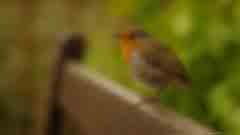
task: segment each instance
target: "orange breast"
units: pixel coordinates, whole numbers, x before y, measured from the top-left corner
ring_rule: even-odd
[[[121,46],[123,54],[124,61],[125,60],[128,64],[131,60],[131,57],[134,50],[135,48],[136,50],[136,45],[133,41],[129,41],[125,40],[127,41],[121,41]]]

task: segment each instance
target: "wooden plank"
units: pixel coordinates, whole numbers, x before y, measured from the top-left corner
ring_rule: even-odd
[[[163,108],[159,108],[153,105],[146,103],[140,105],[137,103],[143,102],[141,98],[137,95],[111,81],[105,79],[101,77],[96,73],[90,72],[85,68],[81,66],[69,66],[69,67],[65,74],[64,84],[64,96],[62,97],[64,106],[66,111],[80,125],[79,129],[84,130],[84,133],[90,135],[161,135],[211,135],[213,131],[189,119],[178,116],[173,112],[167,110]]]

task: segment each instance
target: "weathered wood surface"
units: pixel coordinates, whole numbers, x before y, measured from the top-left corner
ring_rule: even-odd
[[[79,124],[79,128],[81,132],[89,135],[209,135],[213,132],[207,128],[189,119],[178,116],[173,112],[148,104],[137,104],[143,100],[137,95],[128,91],[127,89],[122,87],[111,81],[101,78],[97,73],[91,72],[91,73],[85,68],[81,66],[69,66],[69,67],[65,74],[64,83],[64,95],[62,99],[66,112]]]

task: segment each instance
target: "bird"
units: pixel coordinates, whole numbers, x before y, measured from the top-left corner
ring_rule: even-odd
[[[186,69],[180,59],[174,51],[165,44],[154,38],[148,33],[139,27],[130,27],[121,31],[116,34],[117,38],[119,41],[120,47],[122,51],[122,55],[125,63],[130,66],[130,71],[135,79],[158,91],[168,88],[169,86],[173,86],[179,88],[187,88],[191,86],[191,80],[187,74]]]

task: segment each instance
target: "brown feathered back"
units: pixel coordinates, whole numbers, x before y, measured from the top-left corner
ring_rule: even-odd
[[[139,57],[143,60],[146,68],[141,70],[147,70],[141,75],[144,79],[145,76],[145,80],[159,84],[167,86],[167,85],[172,84],[179,86],[185,86],[183,87],[190,86],[191,82],[187,75],[186,71],[183,64],[181,62],[179,58],[174,51],[157,41],[148,38],[137,41],[138,46],[139,45],[138,49]]]

